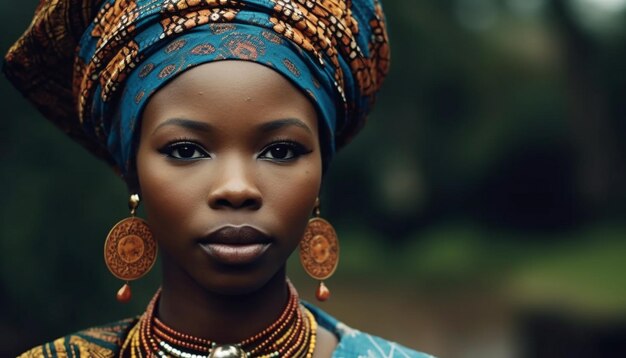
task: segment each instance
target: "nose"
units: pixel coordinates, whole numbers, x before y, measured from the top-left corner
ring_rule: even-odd
[[[222,158],[222,165],[212,168],[216,171],[215,180],[210,191],[208,201],[211,208],[216,210],[231,209],[239,209],[258,210],[262,204],[262,196],[256,182],[253,169],[246,165],[245,160]]]

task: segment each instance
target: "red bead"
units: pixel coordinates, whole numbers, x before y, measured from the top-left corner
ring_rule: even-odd
[[[322,302],[327,300],[330,296],[330,291],[323,282],[320,282],[320,284],[316,292],[316,296],[317,300]]]
[[[124,284],[118,291],[116,297],[117,301],[121,302],[122,303],[126,303],[130,301],[132,297],[131,289],[129,285],[128,284]]]

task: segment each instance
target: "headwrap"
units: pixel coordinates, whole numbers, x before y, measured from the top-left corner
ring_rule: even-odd
[[[377,0],[42,0],[27,31],[11,48],[5,58],[4,71],[13,84],[49,119],[82,145],[120,170],[124,174],[132,168],[138,140],[138,129],[142,111],[151,95],[178,74],[193,66],[209,62],[229,59],[253,61],[268,66],[284,76],[311,99],[317,109],[325,161],[361,128],[388,69],[389,51],[383,12]]]

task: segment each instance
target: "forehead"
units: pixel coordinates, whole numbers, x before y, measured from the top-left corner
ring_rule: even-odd
[[[164,121],[173,118],[186,118],[203,121],[209,121],[218,126],[232,124],[232,118],[243,119],[250,122],[283,118],[296,118],[305,122],[313,129],[317,129],[317,117],[314,106],[310,99],[279,73],[266,66],[253,62],[228,60],[204,64],[188,69],[156,92],[149,100],[142,117],[142,127],[147,128],[154,128]]]

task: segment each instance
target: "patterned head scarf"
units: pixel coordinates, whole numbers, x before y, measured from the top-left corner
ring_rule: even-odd
[[[179,73],[199,64],[226,59],[253,61],[272,68],[284,76],[311,99],[317,108],[325,162],[361,128],[388,69],[389,59],[388,41],[381,7],[377,0],[41,0],[30,28],[6,54],[4,72],[17,88],[48,118],[77,141],[124,173],[132,169],[138,138],[139,121],[142,111],[151,95]]]

